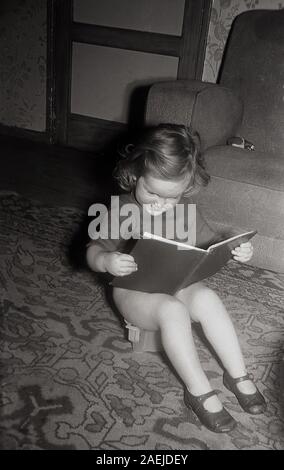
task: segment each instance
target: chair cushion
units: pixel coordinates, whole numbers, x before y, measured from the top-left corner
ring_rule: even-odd
[[[206,167],[211,177],[211,181],[206,189],[201,190],[196,199],[205,212],[205,216],[211,221],[233,227],[240,227],[244,229],[256,229],[260,235],[275,239],[284,240],[284,177],[284,160],[258,152],[253,152],[232,148],[228,146],[214,147],[205,152]]]
[[[255,265],[262,268],[275,270],[284,273],[284,158],[259,152],[252,152],[227,146],[220,146],[209,149],[205,153],[206,168],[211,176],[211,180],[207,188],[202,189],[196,197],[195,201],[212,227],[221,231],[233,230],[238,233],[242,231],[254,229],[259,233],[253,238],[254,255],[249,264]]]
[[[212,147],[204,152],[204,156],[206,163],[206,167],[210,175],[216,176],[232,180],[250,184],[265,188],[284,192],[284,159],[279,156],[257,151],[250,151],[226,145],[227,146],[218,146]]]

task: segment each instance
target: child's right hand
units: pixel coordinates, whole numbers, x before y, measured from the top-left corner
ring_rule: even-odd
[[[114,252],[110,253],[106,253],[105,256],[104,263],[106,271],[113,275],[118,276],[124,276],[130,274],[138,269],[134,259],[131,255],[125,254],[118,252]]]

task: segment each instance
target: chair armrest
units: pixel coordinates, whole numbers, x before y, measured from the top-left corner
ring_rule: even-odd
[[[199,133],[201,141],[201,151],[214,145],[219,145],[226,144],[228,138],[237,135],[237,131],[241,124],[243,113],[243,104],[240,97],[237,96],[233,90],[213,83],[208,83],[196,80],[177,80],[168,82],[158,82],[151,86],[148,95],[147,99],[145,119],[146,125],[152,126],[161,123],[169,123],[182,124],[190,127]]]

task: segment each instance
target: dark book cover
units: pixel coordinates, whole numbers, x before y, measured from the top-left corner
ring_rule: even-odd
[[[172,295],[181,289],[189,285],[202,280],[214,274],[222,268],[232,257],[231,251],[242,243],[246,242],[256,234],[256,231],[250,231],[227,239],[212,245],[206,249],[202,249],[149,234],[144,234],[144,238],[137,241],[134,247],[130,253],[134,258],[138,266],[138,270],[126,276],[118,276],[113,279],[111,283],[113,286],[128,289],[151,293],[164,293]]]

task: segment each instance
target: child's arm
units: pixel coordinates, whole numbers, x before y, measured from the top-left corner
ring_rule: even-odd
[[[87,263],[90,268],[94,271],[99,272],[107,272],[113,275],[118,276],[122,276],[127,275],[137,270],[137,266],[134,259],[131,255],[125,254],[118,252],[108,252],[103,250],[103,248],[95,244],[91,244],[87,249]]]
[[[234,255],[233,258],[238,261],[241,262],[247,262],[252,258],[253,252],[253,247],[250,241],[245,243],[242,243],[239,247],[235,248],[231,253]]]

